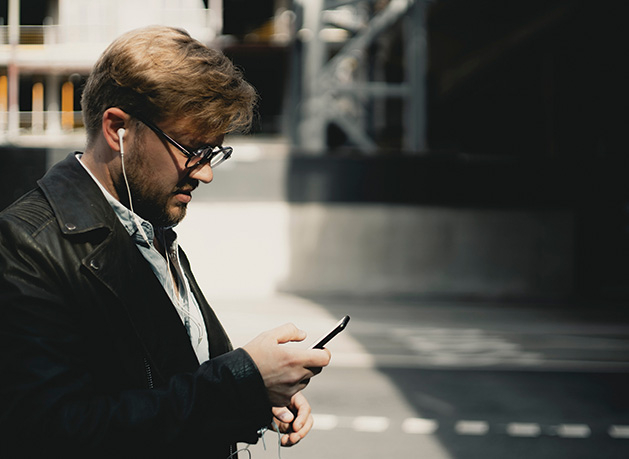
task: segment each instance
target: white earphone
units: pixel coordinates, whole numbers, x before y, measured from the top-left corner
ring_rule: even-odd
[[[125,128],[120,128],[116,131],[119,137],[119,141],[121,161],[121,165],[123,177],[127,191],[128,195],[129,205],[129,209],[138,229],[146,243],[150,245],[148,237],[141,224],[138,220],[134,210],[133,205],[132,197],[130,188],[126,173],[124,157],[124,149],[123,140],[125,132]]]
[[[124,154],[123,139],[124,138],[125,130],[124,128],[119,128],[117,132],[117,133],[119,137],[120,153],[122,155]]]

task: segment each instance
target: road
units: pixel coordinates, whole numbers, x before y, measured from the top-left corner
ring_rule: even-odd
[[[277,453],[277,435],[268,431],[264,441],[250,448],[253,458],[311,459],[360,458],[374,459],[398,457],[440,459],[467,458],[628,458],[629,450],[629,322],[620,314],[583,307],[570,309],[550,304],[512,304],[472,302],[312,299],[284,295],[271,297],[242,299],[228,298],[216,299],[213,304],[237,346],[244,343],[258,332],[290,320],[309,332],[309,340],[319,337],[345,313],[352,316],[348,329],[328,345],[334,356],[331,365],[305,389],[315,414],[316,427],[300,445]]]

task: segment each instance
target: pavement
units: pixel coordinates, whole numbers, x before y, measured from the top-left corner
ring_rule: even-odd
[[[315,427],[308,437],[296,448],[277,450],[275,434],[267,433],[265,442],[249,447],[255,458],[307,459],[416,457],[433,459],[478,458],[604,458],[629,457],[629,400],[623,388],[629,383],[629,323],[623,311],[608,305],[578,305],[531,302],[461,301],[437,299],[365,298],[314,298],[278,293],[266,296],[240,298],[225,296],[210,300],[236,346],[243,344],[260,332],[289,321],[309,332],[304,347],[329,330],[345,313],[351,316],[347,329],[327,345],[333,355],[332,363],[305,389],[315,415]]]
[[[352,368],[384,368],[391,367],[448,369],[448,368],[563,371],[629,371],[629,320],[620,312],[607,305],[602,311],[594,305],[573,307],[569,304],[415,299],[357,298],[316,299],[287,294],[276,294],[255,298],[223,297],[211,302],[236,345],[244,344],[258,333],[290,321],[307,331],[312,340],[325,333],[346,313],[351,319],[346,332],[339,335],[328,347],[334,352],[334,365]]]

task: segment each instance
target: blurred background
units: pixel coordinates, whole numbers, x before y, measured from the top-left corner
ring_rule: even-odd
[[[0,209],[28,191],[52,164],[85,145],[79,98],[90,68],[111,40],[127,30],[155,23],[181,27],[206,44],[222,49],[243,71],[262,97],[252,133],[227,137],[235,155],[217,170],[212,184],[198,189],[178,232],[206,295],[238,346],[267,328],[292,320],[315,339],[345,314],[353,316],[347,331],[330,343],[334,363],[307,388],[318,426],[301,446],[281,452],[283,458],[409,457],[436,458],[600,458],[629,456],[629,323],[625,305],[629,295],[629,192],[626,179],[627,152],[620,135],[628,124],[622,62],[627,54],[622,2],[457,0],[109,0],[0,0]],[[264,443],[252,447],[254,457],[278,457],[275,440],[269,433]]]

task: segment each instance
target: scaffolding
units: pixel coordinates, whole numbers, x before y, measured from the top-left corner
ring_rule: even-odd
[[[295,0],[296,30],[291,74],[292,90],[291,96],[293,116],[289,116],[289,133],[296,147],[307,153],[322,154],[327,150],[327,131],[331,124],[341,130],[351,145],[366,154],[373,154],[382,149],[374,137],[378,125],[387,117],[384,99],[401,99],[403,112],[400,117],[402,125],[400,146],[403,152],[418,152],[426,149],[425,80],[427,55],[425,13],[427,0],[351,1],[317,0]],[[386,80],[383,68],[385,61],[389,59],[387,43],[391,36],[391,31],[402,34],[402,56],[395,56],[403,62],[403,81],[391,82]]]

